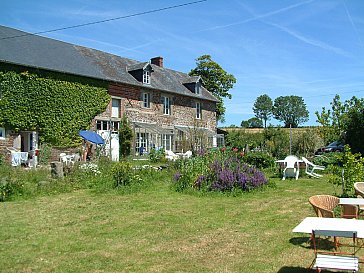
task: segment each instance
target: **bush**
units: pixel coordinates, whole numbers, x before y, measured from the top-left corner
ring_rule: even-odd
[[[4,156],[1,152],[0,154],[0,166],[4,165],[5,161]]]
[[[39,164],[44,165],[48,165],[49,161],[51,155],[52,147],[50,144],[44,143],[45,144],[41,144],[40,147],[39,151],[38,160]]]
[[[264,137],[263,133],[251,133],[244,131],[238,130],[240,131],[235,131],[229,132],[226,138],[226,142],[227,146],[239,148],[237,149],[242,150],[247,146],[251,149],[253,149],[257,147],[261,147],[263,142],[264,142]]]
[[[262,152],[253,152],[249,153],[242,158],[244,162],[245,162],[250,165],[252,165],[259,169],[269,168],[273,166],[275,162],[273,157],[266,153]]]
[[[347,144],[345,147],[345,152],[337,155],[338,159],[341,164],[339,165],[331,165],[329,169],[332,174],[329,180],[332,184],[342,187],[342,196],[354,196],[354,189],[353,184],[358,181],[363,181],[364,177],[364,158],[358,153],[353,155],[350,148]]]
[[[269,128],[265,130],[264,131],[265,145],[267,149],[272,155],[273,157],[278,158],[285,158],[289,153],[289,144],[290,142],[289,137],[289,133],[285,131],[281,128]]]
[[[132,174],[132,168],[130,163],[125,161],[122,161],[115,163],[111,170],[114,181],[114,187],[126,186],[127,185],[131,182]]]
[[[162,162],[166,162],[165,153],[164,149],[158,149],[160,150],[152,149],[151,150],[149,154],[149,160],[153,163]]]
[[[195,190],[206,191],[232,192],[237,191],[248,191],[260,187],[268,182],[263,173],[254,167],[249,166],[236,155],[236,151],[229,152],[224,151],[215,151],[203,156],[198,156],[186,161],[180,161],[176,163],[176,167],[177,171],[174,176],[174,186],[177,191]]]

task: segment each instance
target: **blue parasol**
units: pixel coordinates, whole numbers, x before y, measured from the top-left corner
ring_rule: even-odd
[[[79,130],[79,135],[85,140],[95,144],[104,144],[104,141],[102,137],[95,132],[86,130],[81,130],[80,132]]]

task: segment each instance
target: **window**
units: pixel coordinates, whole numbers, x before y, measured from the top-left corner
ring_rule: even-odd
[[[96,123],[96,129],[99,130],[110,130],[115,131],[119,130],[119,122],[117,121],[113,121],[97,120]]]
[[[0,139],[5,139],[5,128],[0,128]]]
[[[195,92],[196,94],[200,94],[200,84],[201,86],[200,82],[196,82],[195,87]]]
[[[195,106],[196,110],[196,119],[201,119],[201,104],[200,102],[196,102]]]
[[[114,99],[113,97],[112,102],[112,106],[111,117],[114,117],[119,118],[120,116],[120,100],[118,99]]]
[[[162,96],[163,110],[163,114],[166,115],[170,115],[171,113],[171,109],[170,98],[165,96]]]
[[[167,134],[163,134],[162,139],[162,145],[165,150],[172,150],[173,136],[174,135]]]
[[[151,96],[150,93],[143,93],[142,98],[143,102],[142,106],[143,104],[143,107],[148,108],[150,108],[150,102],[151,98],[150,100]]]
[[[150,71],[148,70],[143,70],[143,83],[150,84]]]
[[[148,145],[149,133],[136,133],[136,151],[139,152],[140,152],[141,149],[140,149],[142,146],[142,150],[145,151],[147,150]]]

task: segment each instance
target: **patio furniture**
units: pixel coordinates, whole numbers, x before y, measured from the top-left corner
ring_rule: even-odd
[[[357,206],[357,212],[356,210],[357,216],[360,216],[362,213],[364,209],[364,199],[361,195],[357,195],[357,198],[340,198],[340,205],[353,205]]]
[[[288,177],[294,177],[297,181],[299,174],[299,160],[296,156],[290,155],[284,159],[285,167],[283,171],[283,176],[282,180],[284,180]]]
[[[319,178],[323,176],[320,174],[315,173],[316,170],[324,170],[325,168],[324,166],[320,166],[313,163],[308,160],[307,158],[303,157],[302,158],[302,159],[306,166],[305,173],[310,176],[317,178]]]
[[[292,232],[297,233],[302,233],[311,234],[313,230],[326,230],[347,231],[355,231],[357,234],[357,238],[364,239],[364,220],[353,219],[337,218],[310,217],[306,217],[294,228]]]
[[[317,216],[320,217],[333,218],[334,216],[334,208],[339,205],[339,198],[334,196],[328,195],[314,195],[316,196],[312,196],[309,198],[309,202],[312,206]]]
[[[354,204],[348,203],[344,203],[340,204],[340,199],[337,197],[329,195],[317,195],[309,197],[309,202],[312,206],[315,212],[318,217],[333,218],[335,217],[334,208],[338,206],[339,205],[341,205],[341,217],[344,218],[357,218],[358,213],[358,209],[356,205]]]
[[[172,151],[170,150],[166,150],[165,153],[165,158],[168,160],[173,161],[177,161],[175,160],[179,159],[179,156]]]
[[[186,151],[183,155],[182,153],[182,157],[185,159],[191,158],[192,156],[192,151]]]
[[[339,270],[344,270],[353,272],[357,272],[359,268],[359,258],[355,256],[356,250],[356,244],[357,232],[355,231],[330,230],[314,229],[311,235],[315,256],[312,268],[317,270],[317,272],[321,272],[322,269]],[[327,250],[322,250],[322,249],[319,243],[320,242],[319,237],[321,236],[327,236],[348,238],[352,238],[353,242],[349,246],[352,251],[340,252],[336,250],[330,252]]]
[[[354,185],[355,192],[358,196],[359,195],[364,198],[364,182],[355,182]]]

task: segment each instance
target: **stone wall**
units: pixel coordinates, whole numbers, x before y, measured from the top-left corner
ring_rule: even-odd
[[[194,126],[207,128],[212,131],[216,131],[216,107],[215,103],[210,101],[164,92],[157,90],[150,89],[124,84],[111,84],[109,87],[109,95],[121,98],[120,112],[121,117],[125,112],[130,122],[156,123],[160,126],[167,127],[172,127],[175,125],[187,126],[194,127]],[[163,115],[163,105],[161,101],[161,96],[168,96],[171,100],[171,115]],[[151,108],[144,108],[142,105],[142,93],[147,92],[151,94]],[[194,108],[195,102],[201,102],[202,112],[201,119],[195,119],[196,109]],[[110,103],[106,111],[95,118],[101,118],[110,117],[111,105]]]

